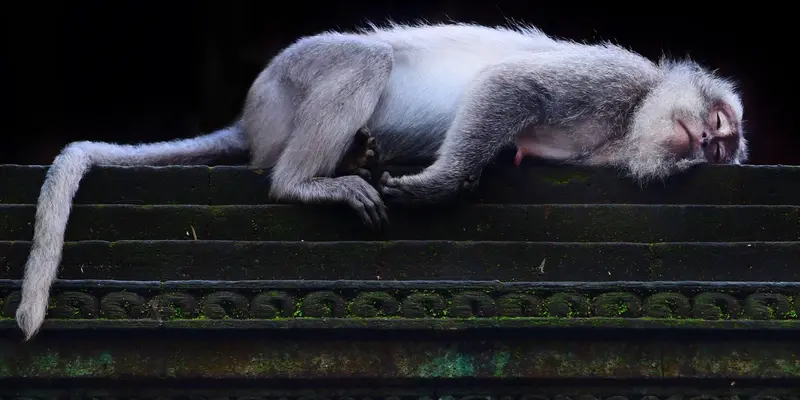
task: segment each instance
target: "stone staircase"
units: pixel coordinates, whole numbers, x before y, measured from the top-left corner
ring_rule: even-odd
[[[62,266],[44,329],[25,344],[13,318],[32,234],[36,200],[47,166],[0,166],[0,399],[284,398],[425,399],[451,396],[461,400],[481,398],[581,400],[791,398],[800,395],[800,299],[800,167],[703,167],[643,190],[612,170],[530,165],[515,169],[499,164],[487,169],[475,198],[460,204],[412,210],[390,209],[391,228],[385,232],[368,232],[348,208],[268,204],[268,174],[239,167],[94,168],[83,181],[70,220]],[[416,167],[397,167],[396,174]]]

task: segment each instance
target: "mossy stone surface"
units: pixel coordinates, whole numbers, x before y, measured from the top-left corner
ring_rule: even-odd
[[[70,216],[66,237],[66,241],[105,240],[199,240],[280,241],[377,241],[410,240],[574,242],[731,242],[754,241],[794,241],[800,239],[800,206],[624,205],[502,205],[475,204],[458,207],[435,207],[413,210],[393,207],[389,210],[390,226],[382,231],[369,230],[348,207],[308,207],[293,205],[75,205]],[[30,240],[33,234],[35,205],[0,205],[0,240]]]

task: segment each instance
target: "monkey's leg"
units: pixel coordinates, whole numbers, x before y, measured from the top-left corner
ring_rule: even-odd
[[[539,120],[542,114],[542,106],[547,97],[546,88],[530,70],[525,70],[526,64],[497,66],[482,73],[467,93],[459,106],[456,117],[447,133],[438,158],[433,164],[418,174],[399,177],[393,177],[385,171],[378,186],[386,202],[410,204],[431,203],[452,199],[465,190],[470,191],[477,186],[483,169],[495,158],[504,147],[512,143],[522,129]]]
[[[366,224],[376,227],[384,225],[388,220],[384,203],[376,189],[361,177],[353,175],[333,177],[339,164],[353,140],[353,134],[366,124],[373,113],[389,79],[394,61],[392,48],[384,43],[359,37],[322,35],[301,40],[273,61],[271,69],[262,74],[263,83],[250,94],[253,105],[252,118],[246,126],[254,141],[274,139],[274,133],[262,122],[280,119],[287,121],[288,133],[284,147],[272,169],[271,195],[278,200],[308,203],[343,203],[353,207]],[[279,97],[285,100],[276,107],[264,103],[262,99]],[[289,118],[279,110],[292,110]],[[254,148],[268,148],[257,143]]]
[[[335,173],[336,176],[353,175],[357,175],[368,181],[372,181],[372,175],[369,169],[376,166],[380,157],[378,144],[374,136],[372,136],[368,128],[363,127],[357,131],[349,149],[341,161]]]

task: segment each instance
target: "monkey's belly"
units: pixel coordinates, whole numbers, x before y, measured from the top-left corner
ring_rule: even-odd
[[[567,160],[575,156],[578,153],[568,148],[563,148],[556,145],[529,137],[521,137],[516,140],[517,152],[515,158],[515,165],[519,166],[523,158],[528,156],[557,161],[562,161]]]

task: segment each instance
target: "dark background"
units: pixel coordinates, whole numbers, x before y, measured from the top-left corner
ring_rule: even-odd
[[[220,128],[234,119],[250,83],[273,54],[300,36],[330,29],[348,29],[369,21],[381,22],[387,18],[402,22],[423,18],[433,21],[451,20],[489,24],[501,24],[508,18],[537,25],[551,35],[580,40],[612,40],[655,59],[664,53],[680,56],[688,55],[736,80],[744,93],[746,127],[751,144],[752,164],[800,164],[796,151],[800,138],[789,128],[794,117],[786,74],[789,68],[784,54],[791,25],[780,21],[780,10],[761,11],[755,3],[741,9],[731,3],[688,3],[638,2],[633,5],[595,3],[590,7],[568,1],[551,3],[532,1],[357,1],[347,2],[279,1],[115,1],[16,2],[0,16],[4,31],[0,74],[6,102],[0,128],[4,138],[0,154],[0,163],[49,164],[64,145],[74,140],[99,140],[129,143],[187,137]]]

